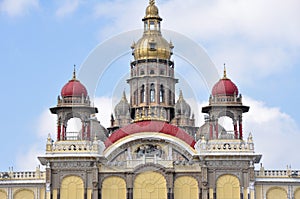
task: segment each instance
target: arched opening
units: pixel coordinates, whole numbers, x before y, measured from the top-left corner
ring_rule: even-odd
[[[33,191],[27,189],[23,189],[19,191],[17,191],[14,195],[14,199],[34,199],[34,195]]]
[[[277,187],[273,187],[275,188],[270,188],[267,192],[267,199],[287,199],[287,194],[286,190],[282,189],[284,188]]]
[[[238,178],[232,175],[224,175],[220,177],[219,177],[217,181],[217,188],[216,192],[217,196],[218,199],[240,199],[240,183]]]
[[[160,103],[163,103],[165,101],[164,96],[164,86],[162,85],[160,85]]]
[[[195,178],[188,176],[181,176],[183,177],[179,177],[175,180],[174,187],[174,199],[198,199],[199,194],[198,193],[198,183]]]
[[[155,87],[153,83],[150,85],[150,102],[155,102]]]
[[[140,102],[143,103],[145,102],[145,86],[143,85],[141,86],[140,95]]]
[[[84,199],[84,185],[83,181],[80,177],[76,176],[68,176],[63,179],[61,185],[61,198],[66,199]]]
[[[80,118],[75,118],[77,117],[69,119],[67,123],[66,134],[66,140],[78,140],[78,139],[80,135],[79,131],[80,132],[82,132],[83,127],[82,122]]]
[[[106,198],[119,199],[126,199],[126,184],[125,180],[119,177],[113,176],[114,177],[109,177],[104,180],[102,184],[102,198]]]
[[[166,181],[164,177],[164,176],[159,173],[151,171],[147,171],[138,175],[135,179],[134,184],[133,195],[133,199],[167,199],[167,194]]]

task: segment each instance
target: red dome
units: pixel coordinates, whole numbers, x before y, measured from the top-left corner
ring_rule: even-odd
[[[79,97],[83,95],[83,96],[87,96],[87,91],[84,85],[80,83],[81,82],[75,79],[71,79],[67,84],[65,84],[61,91],[61,96],[65,97],[76,96],[74,97]]]
[[[165,122],[157,121],[143,121],[131,124],[130,124],[114,132],[105,142],[105,144],[106,148],[107,148],[114,143],[119,140],[131,134],[146,132],[158,132],[176,137],[180,139],[188,144],[192,147],[194,148],[195,143],[196,143],[194,139],[188,134],[183,130],[176,126],[169,124]]]
[[[229,79],[227,78],[222,78],[224,79],[220,79],[214,86],[212,90],[212,94],[213,96],[220,95],[238,95],[238,89],[236,85]]]

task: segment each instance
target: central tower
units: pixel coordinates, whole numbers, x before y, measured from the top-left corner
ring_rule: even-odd
[[[135,60],[131,62],[131,72],[128,81],[130,85],[130,97],[131,117],[134,121],[147,120],[153,120],[157,119],[169,122],[174,118],[175,92],[175,85],[178,81],[174,76],[174,63],[171,59],[173,47],[172,43],[163,38],[161,32],[161,24],[162,18],[160,18],[158,9],[154,0],[150,0],[148,7],[147,5],[145,16],[142,20],[144,23],[144,32],[142,38],[132,44],[132,54]]]

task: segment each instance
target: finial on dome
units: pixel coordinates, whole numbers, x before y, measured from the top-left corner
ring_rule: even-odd
[[[180,90],[179,97],[178,101],[182,101],[183,99],[183,95],[182,90]]]
[[[72,79],[75,80],[76,80],[76,65],[74,63],[73,75]]]
[[[125,90],[123,90],[122,99],[123,101],[127,101],[126,94],[125,95]]]
[[[155,0],[149,0],[149,4],[152,5],[156,4],[155,3]]]
[[[224,62],[224,68],[223,75],[223,79],[227,79],[226,68],[226,64]]]

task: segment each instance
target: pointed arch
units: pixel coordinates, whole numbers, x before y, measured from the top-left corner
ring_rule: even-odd
[[[82,179],[80,177],[76,176],[67,176],[62,180],[61,187],[61,198],[68,199],[84,199],[84,183]]]
[[[280,187],[274,187],[270,188],[267,192],[267,199],[287,199],[287,191],[284,189]]]
[[[120,177],[114,176],[106,178],[105,179],[102,184],[102,198],[106,198],[121,199],[126,199],[126,184],[125,180]]]
[[[220,177],[219,177],[217,181],[217,198],[220,199],[240,199],[240,184],[239,180],[236,176],[230,175],[224,175]]]
[[[150,86],[150,102],[155,102],[155,96],[156,98],[155,93],[155,85],[152,83]]]
[[[174,199],[198,199],[199,195],[198,187],[198,183],[196,179],[192,177],[188,176],[182,176],[177,178],[176,179],[174,185]]]
[[[151,171],[147,171],[138,175],[135,179],[134,184],[133,195],[133,199],[167,199],[167,195],[166,180],[162,174],[155,172]]]
[[[19,189],[21,190],[17,190],[14,194],[14,197],[12,198],[17,199],[34,199],[34,192],[32,190],[26,189]]]

